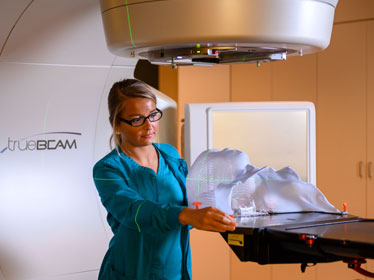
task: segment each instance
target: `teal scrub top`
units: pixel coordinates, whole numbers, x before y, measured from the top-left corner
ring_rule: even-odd
[[[189,226],[179,224],[178,216],[181,210],[187,206],[187,201],[185,183],[185,178],[187,174],[187,166],[184,160],[180,159],[179,154],[173,146],[166,144],[153,144],[159,154],[159,166],[157,175],[152,169],[141,166],[120,151],[119,155],[115,149],[95,164],[93,171],[94,181],[102,202],[108,213],[107,220],[112,229],[114,235],[110,242],[109,247],[102,264],[99,275],[99,280],[152,279],[191,279],[191,264],[189,238]]]

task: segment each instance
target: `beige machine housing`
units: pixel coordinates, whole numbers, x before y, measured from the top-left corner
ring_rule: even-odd
[[[110,51],[119,56],[146,59],[155,64],[192,64],[243,63],[254,61],[261,61],[284,60],[287,54],[307,54],[323,50],[329,45],[335,10],[338,0],[190,0],[153,0],[149,1],[139,0],[101,0],[101,9],[107,44]]]

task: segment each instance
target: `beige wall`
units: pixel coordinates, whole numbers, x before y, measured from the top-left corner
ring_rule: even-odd
[[[170,66],[160,67],[160,90],[167,94],[171,84],[174,92],[170,93],[178,103],[179,133],[180,137],[185,103],[244,101],[310,101],[315,104],[317,121],[317,185],[327,197],[336,207],[341,208],[343,202],[348,202],[348,210],[353,214],[374,218],[374,178],[370,179],[367,168],[369,163],[374,161],[374,6],[374,0],[340,0],[337,8],[331,44],[328,49],[320,53],[301,57],[289,57],[286,62],[263,63],[259,68],[254,64],[248,64],[205,67],[180,67],[176,70],[170,70]],[[365,279],[358,274],[348,269],[344,263],[319,264],[315,267],[307,269],[307,273],[301,274],[298,265],[261,266],[251,263],[240,263],[231,252],[218,234],[193,231],[191,240],[193,259],[193,274],[195,280],[206,279],[273,279]],[[369,266],[373,271],[374,265],[370,263]],[[177,148],[183,148],[181,142]]]

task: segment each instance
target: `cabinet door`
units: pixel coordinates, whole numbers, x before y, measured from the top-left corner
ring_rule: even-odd
[[[365,54],[366,44],[366,23],[356,23],[354,24],[343,24],[334,26],[331,45],[328,49],[318,55],[317,133],[317,178],[318,186],[332,204],[341,209],[343,202],[348,202],[348,211],[355,215],[364,216],[366,211],[365,176],[363,171],[361,179],[358,173],[358,165],[359,161],[365,162],[366,158],[366,62]]]
[[[273,69],[272,74],[272,80],[273,88],[272,100],[277,101],[309,101],[316,104],[317,85],[317,54],[312,54],[310,55],[306,55],[302,57],[288,57],[286,61],[274,62],[272,65]]]
[[[366,180],[363,170],[361,179],[358,175],[358,165],[361,160],[364,166],[366,157],[366,46],[366,22],[334,25],[331,44],[329,48],[318,55],[317,131],[317,185],[326,196],[329,201],[341,210],[343,202],[347,202],[350,214],[364,216],[366,211]],[[317,264],[317,279],[364,279],[359,274],[347,268],[346,264],[339,262],[330,264]]]
[[[263,63],[259,68],[254,64],[237,64],[231,65],[231,96],[230,101],[236,102],[251,101],[270,101],[272,93],[272,63]]]
[[[367,152],[367,164],[371,163],[371,166],[366,166],[372,170],[367,170],[367,217],[374,219],[374,22],[372,21],[368,23],[368,31],[367,35],[368,41],[367,47],[368,63],[368,74],[367,79],[368,83],[367,94],[367,120],[368,122],[367,127],[368,131]],[[374,260],[369,260],[368,262],[367,269],[370,271],[374,271]]]
[[[283,61],[268,63],[263,63],[259,68],[254,64],[235,64],[231,66],[231,101],[310,101],[316,103],[316,54],[300,57],[288,57],[287,61]]]
[[[372,21],[368,23],[368,43],[367,47],[368,61],[368,74],[367,79],[368,83],[367,100],[367,114],[368,126],[367,124],[368,132],[368,143],[367,160],[368,164],[371,163],[370,170],[371,171],[367,170],[368,207],[367,216],[374,219],[374,22]]]

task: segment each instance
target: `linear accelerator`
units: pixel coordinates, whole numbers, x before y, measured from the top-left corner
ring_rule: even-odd
[[[108,141],[110,134],[105,101],[110,85],[122,78],[133,78],[136,61],[146,59],[155,64],[169,64],[175,67],[186,65],[209,65],[239,63],[258,63],[283,60],[289,57],[323,51],[329,44],[337,0],[105,0],[100,0],[101,12],[97,0],[51,2],[47,0],[29,1],[4,1],[8,6],[0,10],[4,23],[0,28],[0,37],[3,43],[0,53],[0,90],[6,97],[0,105],[0,118],[11,122],[1,122],[0,157],[0,270],[6,280],[21,279],[91,280],[95,278],[111,235],[110,229],[105,225],[105,211],[100,205],[91,180],[91,168],[93,163],[109,151]],[[266,220],[255,226],[247,219],[238,221],[239,226],[235,234],[243,234],[244,246],[234,246],[236,236],[224,236],[226,240],[242,261],[255,261],[261,263],[307,262],[319,244],[323,244],[320,232],[304,235],[304,218],[290,216],[276,228]],[[160,141],[176,144],[175,135],[168,132],[176,130],[176,103],[161,92],[157,92],[158,102],[165,115]],[[281,247],[268,247],[282,239],[283,244],[297,243],[297,247],[308,245],[301,257],[297,253],[293,259],[282,259]],[[208,141],[198,141],[198,148],[187,155],[190,165],[199,153],[208,148]],[[315,150],[310,151],[311,164],[304,168],[306,181],[316,177],[312,168]],[[193,146],[196,141],[194,126],[189,126],[186,119],[186,130],[192,132],[185,144]],[[341,226],[351,222],[348,227],[359,233],[353,221],[361,222],[360,218],[343,218]],[[253,240],[258,247],[254,253],[246,248]],[[312,215],[314,220],[326,222],[331,218]],[[344,248],[339,240],[346,240],[345,236],[336,237],[338,248]],[[268,248],[269,255],[255,255]],[[306,242],[311,239],[316,240],[311,248]],[[363,259],[349,256],[358,263]],[[333,257],[326,260],[335,261],[342,257]],[[206,122],[207,115],[199,113]],[[109,49],[115,56],[108,53],[105,40]],[[193,113],[190,118],[196,119],[197,114]],[[22,116],[14,112],[24,112]]]

